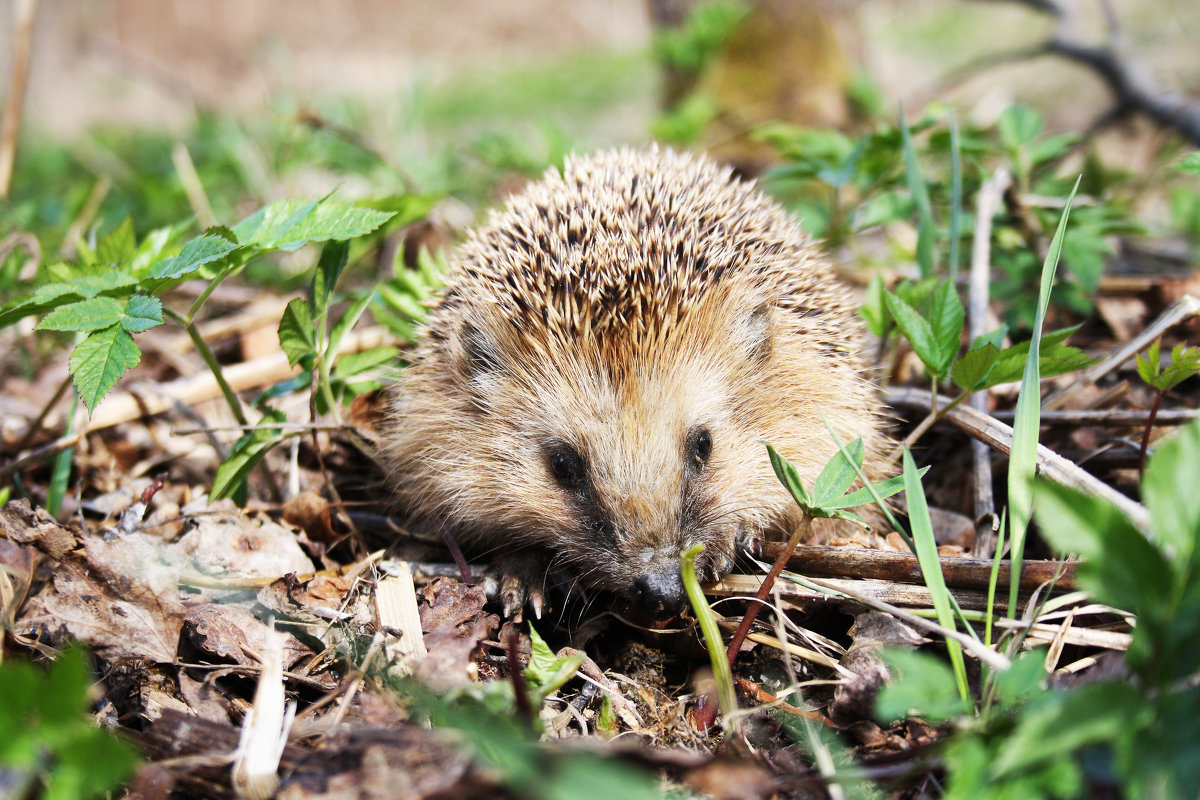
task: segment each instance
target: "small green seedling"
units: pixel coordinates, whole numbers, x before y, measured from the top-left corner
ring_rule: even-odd
[[[1139,463],[1139,475],[1143,471],[1150,434],[1158,412],[1167,393],[1183,381],[1200,373],[1200,347],[1186,347],[1182,343],[1173,348],[1168,364],[1163,367],[1160,352],[1161,338],[1152,344],[1145,359],[1140,353],[1136,355],[1137,371],[1142,380],[1156,390],[1155,395],[1140,442]]]
[[[29,662],[15,661],[0,666],[0,730],[6,732],[0,738],[0,772],[19,783],[7,786],[11,797],[39,796],[48,800],[69,800],[102,796],[115,790],[132,771],[137,761],[136,751],[128,744],[95,725],[88,717],[91,689],[87,654],[79,648],[66,652],[45,672]]]

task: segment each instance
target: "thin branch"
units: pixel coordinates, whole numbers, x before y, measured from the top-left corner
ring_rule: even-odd
[[[1103,4],[1109,31],[1109,41],[1101,45],[1090,45],[1076,36],[1076,17],[1073,11],[1057,0],[987,0],[991,2],[1007,2],[1022,5],[1054,18],[1055,30],[1039,49],[1041,53],[1057,56],[1085,67],[1099,77],[1112,93],[1115,108],[1121,110],[1135,110],[1144,114],[1160,125],[1176,132],[1196,146],[1200,146],[1200,104],[1160,85],[1146,69],[1123,52],[1125,37],[1114,12],[1107,3]]]
[[[1144,531],[1150,531],[1150,517],[1145,507],[1122,494],[1043,445],[1039,445],[1037,452],[1037,472],[1049,480],[1102,498],[1118,508],[1136,525]],[[967,406],[960,406],[945,415],[944,419],[974,438],[984,441],[993,448],[1008,455],[1012,444],[1012,428],[996,419]],[[925,390],[901,387],[887,389],[886,400],[889,405],[925,408],[930,402],[930,394]],[[940,395],[937,399],[939,406],[949,404],[951,399]]]
[[[968,342],[973,342],[979,337],[987,333],[990,280],[990,243],[993,218],[1001,206],[1004,194],[1012,180],[1008,170],[1001,166],[993,176],[985,181],[978,194],[975,226],[972,244],[968,298]],[[973,553],[978,558],[989,559],[995,547],[995,506],[992,483],[991,452],[985,443],[973,439],[971,445],[974,505],[973,516],[976,534]],[[973,394],[968,401],[972,408],[982,413],[987,413],[988,391],[984,389]]]

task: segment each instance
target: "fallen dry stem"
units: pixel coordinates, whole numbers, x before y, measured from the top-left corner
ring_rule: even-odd
[[[1122,494],[1043,445],[1038,444],[1036,468],[1039,474],[1056,483],[1103,498],[1119,509],[1136,525],[1144,530],[1150,530],[1150,517],[1145,507]],[[946,414],[944,419],[970,436],[979,440],[1007,455],[1011,449],[1013,434],[1012,428],[991,416],[967,406],[959,406]],[[890,405],[927,408],[931,399],[928,390],[894,386],[886,391],[886,400]],[[949,404],[951,399],[938,395],[938,405]]]

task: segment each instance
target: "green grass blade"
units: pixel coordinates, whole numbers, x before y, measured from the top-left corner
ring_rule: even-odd
[[[681,564],[681,577],[691,605],[701,629],[709,655],[717,687],[719,704],[726,722],[737,707],[736,697],[729,660],[727,659],[721,634],[711,609],[704,595],[695,572],[695,559],[704,549],[703,544],[695,544],[683,554]]]
[[[53,469],[47,492],[46,508],[53,517],[57,517],[61,509],[62,502],[67,488],[75,451],[73,447],[69,447],[60,452],[55,458]],[[76,430],[76,415],[79,396],[76,390],[68,410],[66,427],[63,436],[71,436]]]
[[[951,109],[948,120],[949,124],[951,154],[951,214],[949,224],[949,274],[952,282],[957,280],[960,255],[960,218],[962,210],[961,140],[955,114]]]
[[[905,448],[903,456],[903,469],[909,513],[909,518],[916,555],[940,625],[950,630],[957,630],[953,601],[947,588],[941,570],[928,507],[918,471],[909,450]],[[958,642],[947,639],[946,644],[960,695],[968,704],[971,698],[961,646]]]
[[[1008,479],[1011,577],[1009,591],[1008,618],[1015,618],[1025,537],[1032,510],[1032,487],[1035,471],[1040,419],[1040,364],[1042,331],[1071,207],[1079,186],[1078,179],[1067,200],[1043,264],[1038,302],[1030,345],[1015,414],[1013,440],[1009,461]]]
[[[917,257],[921,279],[928,279],[933,273],[933,240],[936,230],[932,212],[928,186],[920,170],[903,106],[899,110],[899,118],[907,182],[918,212],[918,234]]]

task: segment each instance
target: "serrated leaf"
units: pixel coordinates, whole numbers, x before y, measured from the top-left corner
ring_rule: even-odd
[[[945,374],[959,349],[960,341],[965,314],[965,310],[952,282],[946,280],[941,283],[932,295],[929,319],[929,323],[936,345],[937,363],[930,369],[934,374],[940,376]]]
[[[122,327],[131,333],[140,333],[163,323],[162,304],[158,298],[140,294],[136,294],[130,297],[125,307],[121,323]]]
[[[77,393],[91,414],[102,398],[108,393],[127,370],[137,365],[140,359],[140,352],[129,333],[117,323],[108,328],[91,333],[76,346],[69,359],[69,366]]]
[[[954,362],[950,374],[951,380],[962,389],[969,392],[982,388],[999,359],[1000,352],[990,341],[981,346],[971,350]]]
[[[843,449],[839,449],[824,467],[814,483],[812,495],[814,505],[824,507],[827,503],[840,497],[848,490],[857,477],[857,468],[862,468],[865,452],[865,446],[862,439],[858,437]]]
[[[1135,612],[1163,602],[1170,591],[1171,566],[1160,551],[1113,505],[1092,495],[1046,482],[1038,482],[1034,488],[1035,505],[1034,514],[1044,538],[1059,552],[1079,554],[1083,561],[1079,568],[1079,580],[1083,586],[1093,592],[1098,601]]]
[[[260,428],[249,432],[237,441],[226,458],[218,468],[210,494],[211,501],[232,497],[244,485],[249,474],[267,452],[282,440],[282,434],[278,428]],[[286,420],[286,416],[278,410],[266,408],[260,424],[281,423]]]
[[[107,328],[120,321],[124,312],[124,304],[115,298],[104,296],[99,296],[60,306],[48,314],[38,323],[37,328],[41,330],[70,331],[92,331]]]
[[[153,280],[174,280],[190,274],[206,264],[225,257],[239,248],[238,242],[227,238],[227,229],[215,229],[185,243],[178,254],[158,261],[152,266],[147,274],[147,278]]]
[[[316,348],[311,310],[307,301],[297,297],[288,303],[282,316],[278,330],[278,334],[281,347],[287,356],[290,365],[294,366],[305,356],[315,354]]]
[[[305,202],[300,200],[289,199],[275,202],[240,223],[233,229],[240,242],[264,249],[294,250],[310,242],[352,239],[370,233],[394,216],[394,212],[385,212],[330,200]]]
[[[114,292],[137,284],[135,277],[120,271],[108,271],[99,274],[76,277],[68,282],[55,283],[43,285],[34,292],[33,299],[38,303],[74,294],[84,298],[94,297],[103,293]]]
[[[124,221],[115,229],[105,236],[98,244],[96,254],[99,261],[106,264],[115,264],[124,262],[132,256],[136,248],[136,238],[131,217],[126,217]]]
[[[893,292],[885,290],[885,302],[898,327],[909,342],[913,350],[929,370],[936,375],[933,366],[939,362],[939,351],[937,342],[929,323],[910,305]]]

